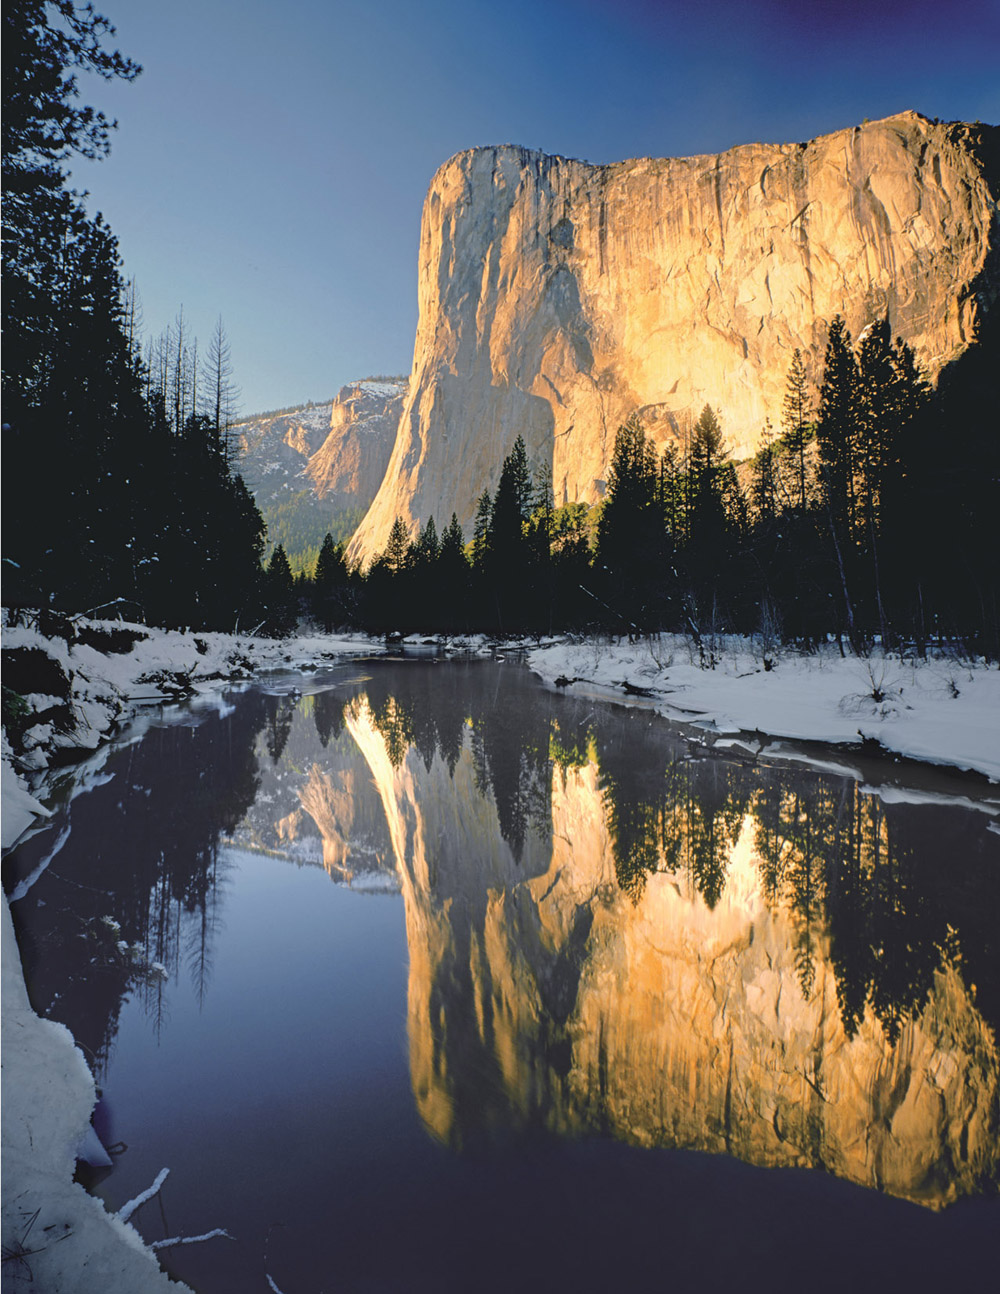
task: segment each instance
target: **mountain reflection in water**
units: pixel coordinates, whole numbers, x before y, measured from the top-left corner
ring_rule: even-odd
[[[412,689],[355,698],[345,709],[347,731],[366,760],[384,807],[405,902],[410,964],[408,999],[411,1077],[421,1115],[437,1137],[459,1147],[508,1127],[537,1125],[561,1134],[608,1133],[632,1143],[724,1151],[757,1164],[810,1166],[935,1207],[997,1181],[996,932],[998,928],[998,842],[985,815],[941,807],[886,804],[851,779],[699,757],[647,713],[587,708],[562,697],[504,698],[502,674],[487,708],[453,688],[450,720],[428,706],[424,684],[414,669]]]
[[[251,691],[198,727],[162,727],[116,756],[114,781],[72,801],[70,836],[44,878],[15,909],[35,1009],[67,1022],[101,1069],[112,1049],[122,1000],[140,990],[158,1022],[169,1013],[159,966],[189,969],[201,994],[210,993],[213,937],[225,885],[225,843],[316,867],[357,888],[401,890],[409,954],[407,1014],[411,1087],[423,1124],[441,1142],[461,1150],[532,1130],[563,1136],[610,1135],[632,1144],[725,1152],[755,1164],[813,1167],[935,1208],[997,1187],[1000,846],[990,813],[959,805],[902,803],[867,791],[852,777],[767,767],[710,754],[646,711],[624,711],[541,690],[519,669],[482,663],[373,663],[362,677],[295,682],[309,694]],[[74,904],[34,900],[73,875],[73,849],[88,851],[92,888],[78,885]],[[9,881],[29,873],[46,846],[40,836],[13,856]],[[106,846],[93,843],[112,810],[117,826]]]

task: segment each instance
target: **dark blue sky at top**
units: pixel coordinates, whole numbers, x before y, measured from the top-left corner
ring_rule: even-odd
[[[229,333],[244,412],[330,396],[342,383],[367,374],[409,371],[416,320],[416,259],[422,201],[436,167],[462,148],[509,142],[594,162],[721,151],[742,142],[801,140],[909,108],[944,119],[1000,121],[1000,1],[762,0],[266,0],[97,0],[118,30],[115,44],[145,69],[131,87],[82,78],[82,97],[120,120],[109,159],[76,166],[73,179],[118,235],[126,273],[138,281],[147,331],[160,332],[182,308],[188,325],[205,344],[220,313]]]

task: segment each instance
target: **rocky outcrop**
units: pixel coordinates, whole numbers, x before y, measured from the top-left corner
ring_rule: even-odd
[[[312,455],[320,449],[329,433],[332,405],[328,402],[302,406],[284,413],[254,418],[235,425],[232,430],[237,454],[237,468],[262,509],[306,487],[302,474]]]
[[[854,334],[885,312],[932,378],[969,346],[999,291],[996,163],[983,160],[996,146],[997,128],[940,124],[910,111],[800,144],[746,144],[719,155],[674,159],[638,159],[601,167],[510,146],[476,149],[456,155],[435,174],[424,208],[419,255],[419,319],[412,376],[385,479],[353,542],[352,554],[369,558],[382,549],[396,514],[411,523],[457,514],[467,525],[483,488],[494,488],[503,459],[520,433],[536,466],[551,466],[556,502],[601,498],[617,425],[638,409],[657,445],[683,436],[707,401],[719,411],[730,450],[741,456],[753,449],[767,418],[777,427],[791,351],[800,347],[813,383],[820,377],[828,322],[839,311]]]
[[[288,411],[248,420],[233,427],[238,457],[238,469],[262,507],[285,499],[292,493],[304,490],[334,507],[365,507],[371,502],[385,474],[407,386],[406,379],[386,380],[364,380],[344,385],[332,402],[305,405]]]
[[[343,387],[331,407],[329,431],[323,443],[309,459],[305,472],[317,497],[342,506],[366,506],[373,498],[383,479],[394,442],[407,385],[404,381],[363,381]]]
[[[254,496],[267,525],[269,542],[282,542],[294,561],[302,559],[302,554],[318,550],[328,529],[345,538],[372,500],[384,476],[394,440],[407,380],[364,380],[343,386],[334,401],[305,406],[248,420],[233,427],[238,469]]]

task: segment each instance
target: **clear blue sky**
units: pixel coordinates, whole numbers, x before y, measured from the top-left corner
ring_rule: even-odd
[[[797,141],[909,108],[940,118],[1000,122],[1000,0],[684,0],[176,0],[95,0],[118,29],[115,45],[145,68],[132,86],[82,79],[82,97],[120,120],[108,160],[77,164],[73,177],[118,235],[127,273],[138,281],[148,331],[160,332],[181,309],[204,345],[220,313],[229,334],[244,412],[326,397],[355,376],[409,371],[416,320],[416,258],[422,201],[433,172],[449,155],[472,146],[510,142],[599,163],[646,155],[673,156],[721,150],[746,141]]]

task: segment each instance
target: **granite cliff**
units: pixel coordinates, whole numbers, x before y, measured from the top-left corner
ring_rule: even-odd
[[[617,425],[638,408],[655,443],[682,438],[706,401],[719,411],[731,452],[752,452],[767,417],[777,426],[792,349],[801,348],[812,382],[819,380],[829,320],[841,312],[854,335],[885,312],[932,380],[974,341],[999,292],[997,127],[940,124],[907,112],[803,143],[742,145],[719,155],[671,159],[636,159],[602,167],[511,146],[472,149],[448,160],[433,178],[424,208],[419,253],[419,317],[412,374],[386,476],[352,543],[352,554],[368,560],[382,549],[396,514],[413,526],[431,515],[446,521],[454,509],[468,526],[481,490],[495,487],[503,459],[520,433],[536,467],[551,466],[556,502],[601,498]]]
[[[309,458],[304,470],[317,497],[342,506],[367,505],[374,496],[384,476],[394,441],[406,389],[406,381],[379,381],[367,380],[342,387],[331,407],[328,433],[319,447]]]
[[[344,385],[333,401],[308,404],[279,413],[250,418],[233,427],[238,468],[267,522],[270,542],[283,542],[291,557],[302,550],[317,549],[328,529],[337,529],[338,516],[346,521],[346,534],[371,502],[383,479],[393,445],[407,383],[405,379],[379,380],[366,379]]]

